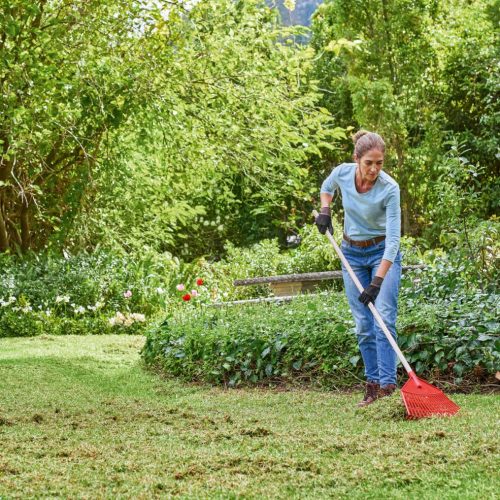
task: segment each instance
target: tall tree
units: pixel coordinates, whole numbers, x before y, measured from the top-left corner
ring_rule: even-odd
[[[94,242],[96,231],[101,241],[115,241],[129,248],[144,245],[189,256],[221,252],[227,239],[242,244],[290,230],[303,220],[304,208],[317,193],[316,179],[311,173],[311,161],[344,132],[333,126],[330,114],[317,106],[320,95],[310,75],[315,52],[292,41],[296,30],[280,28],[276,11],[265,7],[258,1],[203,1],[181,16],[181,33],[175,41],[175,50],[171,57],[164,57],[172,43],[171,29],[172,15],[154,28],[147,42],[152,77],[148,92],[154,96],[135,118],[133,132],[116,139],[122,152],[128,152],[119,161],[121,168],[106,169],[98,182],[101,186],[80,221],[78,236]]]
[[[337,119],[342,115],[342,121],[376,130],[383,135],[396,157],[396,161],[391,166],[402,186],[403,232],[410,232],[410,208],[415,201],[408,186],[411,182],[412,173],[404,167],[409,138],[419,127],[426,109],[421,108],[422,97],[428,84],[432,81],[432,73],[434,54],[432,46],[424,35],[427,28],[432,23],[437,11],[437,2],[433,0],[380,0],[368,3],[361,0],[332,0],[320,6],[315,16],[313,46],[323,54],[317,70],[322,80],[322,87],[332,92],[326,99],[326,105],[332,108]]]
[[[497,146],[494,129],[498,129],[498,99],[494,99],[498,86],[498,46],[495,42],[494,1],[422,0],[379,0],[367,3],[361,0],[329,0],[319,7],[314,19],[312,44],[318,52],[316,68],[320,88],[324,91],[323,105],[331,111],[337,123],[347,126],[371,128],[380,131],[389,144],[389,158],[394,154],[396,160],[388,164],[400,183],[402,191],[403,226],[404,233],[410,233],[431,223],[437,198],[434,183],[439,181],[451,144],[460,143],[471,163],[480,164],[481,177],[488,193],[476,207],[484,215],[493,212],[491,190],[499,184],[493,171],[498,170],[498,160],[494,160]]]
[[[137,47],[142,28],[147,25],[149,13],[134,2],[123,0],[90,0],[85,2],[61,0],[12,0],[2,2],[0,13],[0,151],[0,251],[19,248],[25,251],[45,244],[48,236],[75,214],[96,162],[102,155],[107,134],[121,124],[133,110],[144,86]]]

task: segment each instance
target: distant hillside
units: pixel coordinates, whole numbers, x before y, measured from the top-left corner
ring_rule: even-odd
[[[324,0],[296,0],[296,8],[291,12],[283,6],[283,0],[267,0],[267,3],[272,6],[277,6],[281,14],[284,25],[298,25],[309,26],[311,22],[311,17],[318,5],[320,5]]]

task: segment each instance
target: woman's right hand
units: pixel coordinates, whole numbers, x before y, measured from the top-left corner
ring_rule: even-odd
[[[333,228],[331,216],[329,207],[321,207],[321,211],[318,215],[315,220],[315,224],[317,225],[318,229],[321,234],[325,234],[327,230],[333,235]]]

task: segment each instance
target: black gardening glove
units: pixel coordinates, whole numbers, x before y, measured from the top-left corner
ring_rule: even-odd
[[[383,280],[381,277],[375,276],[370,284],[361,294],[357,299],[367,307],[370,302],[374,303],[377,296],[378,296]]]
[[[330,207],[321,207],[321,211],[318,215],[315,220],[315,224],[317,225],[318,229],[321,234],[325,234],[328,229],[333,236],[333,228],[332,221],[330,213]]]

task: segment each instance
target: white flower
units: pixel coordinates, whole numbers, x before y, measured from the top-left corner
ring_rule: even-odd
[[[135,322],[146,322],[145,314],[135,313],[127,313],[123,314],[119,310],[115,315],[115,316],[109,319],[109,323],[113,326],[120,325],[125,327],[129,327]]]
[[[143,314],[137,313],[133,313],[132,315],[131,313],[131,317],[134,321],[141,322],[145,322],[145,315]]]
[[[165,291],[163,288],[159,287],[157,289],[156,287],[156,291],[158,294],[162,294],[166,292]]]
[[[16,297],[11,296],[8,300],[0,299],[0,305],[1,307],[5,307],[8,306],[16,301]]]
[[[79,306],[73,310],[77,314],[84,314],[86,311],[85,307],[81,306]]]
[[[61,296],[57,295],[55,301],[57,303],[62,303],[60,302],[68,303],[70,301],[70,297],[66,295]]]
[[[125,316],[119,311],[117,311],[114,317],[113,317],[109,319],[109,323],[113,326],[118,325],[123,325],[123,324],[125,320]]]

